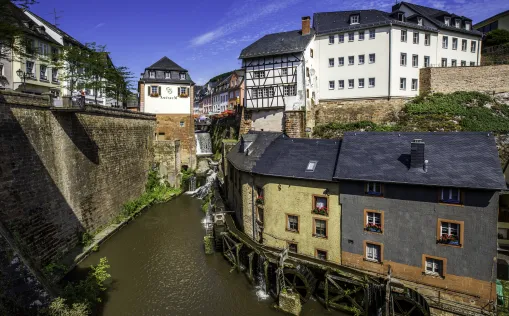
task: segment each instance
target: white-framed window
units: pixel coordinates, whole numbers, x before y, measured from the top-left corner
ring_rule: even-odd
[[[464,67],[466,66],[466,61],[464,60],[461,61],[461,66]]]
[[[396,15],[398,15],[398,20],[404,22],[405,20],[405,14],[402,12],[400,12]]]
[[[381,213],[375,212],[366,212],[366,224],[369,225],[369,224],[374,225],[381,226]]]
[[[400,65],[402,66],[406,66],[407,64],[407,54],[405,53],[401,53],[400,58]]]
[[[381,260],[381,246],[379,245],[368,243],[366,243],[366,259],[372,261],[380,262]]]
[[[457,60],[456,59],[452,59],[451,61],[451,65],[452,67],[456,67],[457,65]]]
[[[460,224],[448,222],[446,221],[441,221],[440,224],[441,233],[441,237],[448,237],[450,236],[454,238],[450,238],[448,239],[453,239],[458,241],[459,244],[460,236],[460,228],[461,230]]]
[[[318,219],[314,219],[315,223],[315,237],[327,238],[327,222],[324,220]]]
[[[423,21],[422,17],[418,17],[417,20],[418,25],[421,26],[423,25]]]
[[[460,28],[461,26],[461,20],[459,19],[455,19],[455,26],[456,28]]]
[[[151,86],[151,94],[158,94],[158,86]]]
[[[290,85],[289,88],[290,88],[289,91],[291,96],[296,96],[297,91],[295,83],[294,85]]]
[[[281,68],[281,74],[285,76],[288,75],[288,68]]]
[[[407,31],[405,30],[401,30],[401,42],[406,42],[407,40]]]
[[[47,66],[45,65],[40,65],[40,79],[43,80],[47,80]]]
[[[180,80],[186,80],[186,73],[180,73],[179,76],[180,76]]]
[[[465,22],[465,28],[466,30],[470,30],[471,29],[471,25],[470,22]]]
[[[348,35],[348,40],[349,42],[353,42],[354,40],[354,32],[349,32]]]
[[[443,36],[442,41],[442,47],[443,49],[447,49],[448,47],[448,36]]]
[[[460,204],[461,202],[460,189],[456,188],[442,188],[441,193],[441,197],[440,201],[443,202],[454,204]]]
[[[365,36],[365,31],[359,31],[359,39],[357,40],[361,41],[364,40]]]
[[[359,79],[358,80],[358,87],[360,88],[364,88],[364,80],[365,79],[361,78]]]
[[[179,87],[179,95],[187,95],[187,88],[185,87]]]
[[[329,35],[329,44],[334,44],[335,38],[335,36],[333,35]]]
[[[359,24],[359,15],[352,15],[350,18],[350,24]]]
[[[411,89],[414,91],[416,91],[418,88],[418,79],[412,79]]]
[[[450,17],[444,17],[444,21],[445,25],[450,26]]]
[[[424,67],[429,67],[430,65],[430,57],[428,56],[424,56]]]
[[[164,73],[165,79],[171,79],[171,73],[170,72],[166,72]]]
[[[476,63],[474,62],[470,62],[470,66],[476,66]]]
[[[339,34],[338,37],[338,42],[340,43],[344,43],[344,34]]]
[[[155,71],[149,71],[149,78],[153,79],[157,76],[156,75]]]
[[[358,55],[358,61],[359,65],[360,65],[364,64],[365,60],[365,55]]]
[[[344,66],[344,57],[339,57],[338,60],[338,65],[340,66]]]
[[[369,78],[368,80],[369,82],[369,86],[367,87],[371,88],[375,87],[375,78]]]
[[[354,87],[354,79],[349,79],[348,81],[349,85],[349,89],[353,89]]]
[[[368,182],[366,185],[366,194],[371,195],[382,195],[382,187],[381,183],[375,182]]]
[[[38,42],[39,46],[39,54],[45,56],[49,56],[50,54],[50,46],[47,44],[41,41]]]
[[[334,67],[334,58],[329,58],[329,67]]]
[[[476,52],[476,43],[475,41],[471,41],[471,52],[474,53]]]
[[[375,54],[369,54],[369,63],[375,63],[376,59],[376,58]]]
[[[442,58],[441,61],[441,67],[447,67],[447,58]]]
[[[443,260],[442,260],[426,257],[425,262],[426,265],[425,269],[426,269],[425,273],[428,274],[440,276],[444,275],[443,274]]]
[[[452,48],[453,50],[457,50],[458,42],[458,38],[452,38]]]
[[[376,35],[376,33],[375,29],[370,29],[369,32],[369,39],[375,39]]]
[[[350,56],[348,57],[349,63],[349,65],[354,65],[354,56]]]
[[[184,121],[180,121],[179,124],[180,127],[185,127],[185,122]]]
[[[35,77],[35,71],[34,66],[35,66],[34,62],[30,61],[26,61],[26,73],[28,77]]]
[[[329,90],[334,90],[335,88],[335,81],[331,80],[333,81],[329,81]]]
[[[265,78],[265,71],[261,70],[263,71],[254,71],[254,78],[257,79]]]
[[[424,37],[424,42],[425,46],[430,46],[430,34],[425,34]]]
[[[418,55],[412,55],[412,66],[414,67],[418,67]]]
[[[257,89],[258,98],[263,98],[263,89]]]
[[[338,89],[344,89],[344,80],[338,80]]]
[[[317,248],[316,252],[316,256],[318,259],[326,261],[327,259],[327,251],[323,250],[318,250]]]
[[[406,78],[400,78],[400,90],[406,90]]]
[[[465,51],[466,53],[467,49],[467,41],[468,40],[464,39],[462,41],[462,51]]]
[[[419,44],[419,32],[413,32],[413,44]]]
[[[262,89],[263,93],[263,97],[266,98],[269,96],[269,88],[264,88]],[[223,102],[223,100],[220,101]]]

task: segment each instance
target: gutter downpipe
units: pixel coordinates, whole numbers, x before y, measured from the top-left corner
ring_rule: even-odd
[[[391,80],[392,76],[391,72],[392,62],[391,64],[392,54],[392,22],[390,23],[389,36],[389,65],[388,80],[389,78],[388,85],[388,100],[392,99],[391,98]]]
[[[256,222],[255,222],[254,203],[255,203],[254,198],[254,177],[251,171],[251,183],[252,201],[252,229],[253,241],[257,242],[256,241],[256,235],[255,231],[256,227],[255,226]]]
[[[477,66],[480,66],[480,57],[481,45],[481,41],[478,40],[477,43],[477,50],[478,48],[477,55]]]
[[[304,132],[305,134],[305,130],[307,126],[307,119],[306,115],[307,111],[307,101],[306,82],[306,63],[305,54],[306,50],[305,50],[302,55],[303,57],[303,87],[304,107],[304,131],[301,131],[301,133]],[[314,41],[310,41],[310,46],[311,44]]]

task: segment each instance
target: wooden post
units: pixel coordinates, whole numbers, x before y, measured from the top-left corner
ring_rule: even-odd
[[[252,281],[253,283],[253,264],[252,266],[253,259],[255,252],[250,252],[248,256],[249,262],[249,266],[248,277],[251,283]]]
[[[325,275],[325,289],[324,287],[325,295],[325,306],[328,311],[329,309],[329,305],[328,288],[329,284],[328,280],[328,276],[329,272],[327,271]]]
[[[240,253],[240,249],[241,249],[243,245],[242,243],[238,243],[237,245],[236,243],[236,255],[237,271],[240,272],[241,272],[240,258],[239,253]]]
[[[388,274],[386,286],[386,297],[385,302],[386,300],[386,310],[385,315],[388,316],[390,315],[390,300],[391,288],[390,284],[391,280],[391,267],[389,264],[388,269]]]
[[[263,266],[264,264],[264,273],[265,283],[266,289],[265,287],[265,292],[268,292],[269,286],[268,268],[269,262],[268,260],[267,260],[265,260]]]

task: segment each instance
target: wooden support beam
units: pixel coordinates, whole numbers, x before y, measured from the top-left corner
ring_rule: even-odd
[[[241,270],[240,258],[239,254],[241,249],[243,245],[242,243],[237,243],[236,245],[235,243],[236,253],[236,259],[238,271],[240,274]]]
[[[255,252],[254,251],[248,254],[249,267],[248,276],[248,277],[251,283],[252,282],[254,281],[253,276],[253,264],[252,264]]]
[[[265,285],[266,285],[265,292],[268,293],[269,285],[270,284],[269,282],[268,269],[269,263],[266,259],[263,264],[264,271]]]

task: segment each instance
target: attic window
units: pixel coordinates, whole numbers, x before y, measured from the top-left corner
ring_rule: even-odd
[[[456,28],[460,28],[461,24],[461,20],[459,19],[455,19],[455,26]]]
[[[307,166],[306,171],[307,172],[314,172],[315,169],[318,161],[315,161],[311,160],[311,162],[310,160]]]
[[[418,17],[417,20],[418,25],[422,26],[423,24],[423,19],[420,17]]]
[[[449,26],[450,24],[450,17],[444,17],[444,21],[445,25]]]
[[[361,15],[356,14],[358,15],[351,15],[350,18],[350,24],[359,24],[360,16]]]
[[[155,78],[155,71],[149,71],[149,78]]]
[[[170,72],[165,72],[165,79],[170,79],[171,77],[171,76]]]
[[[465,22],[465,28],[466,30],[470,30],[471,28],[471,24],[469,22]]]
[[[400,12],[399,14],[398,12],[398,20],[404,22],[404,13]]]
[[[186,78],[186,74],[184,73],[180,73],[180,80],[185,80]]]

